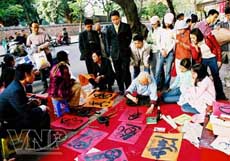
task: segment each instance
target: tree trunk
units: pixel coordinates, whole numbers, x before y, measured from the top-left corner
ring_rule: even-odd
[[[147,33],[148,33],[147,27],[140,22],[140,17],[139,19],[137,8],[135,3],[134,0],[111,0],[114,2],[118,4],[123,10],[126,16],[128,24],[130,25],[133,35],[135,33],[141,34],[145,37],[147,37]]]
[[[174,14],[175,17],[176,15],[172,1],[173,0],[167,0],[167,3],[171,13]]]

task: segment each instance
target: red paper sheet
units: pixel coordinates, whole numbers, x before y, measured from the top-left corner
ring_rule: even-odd
[[[89,119],[86,117],[80,117],[72,115],[65,115],[56,120],[51,123],[51,126],[54,128],[61,128],[67,130],[75,130],[79,128],[83,125],[88,122]]]
[[[80,153],[83,153],[88,151],[89,150],[106,137],[108,134],[109,133],[105,132],[102,131],[89,128],[87,128],[83,130],[78,134],[76,135],[71,139],[62,145],[64,146]]]
[[[147,125],[131,123],[126,122],[122,122],[114,131],[109,137],[108,139],[115,141],[127,143],[131,144],[135,144],[136,142],[139,138],[146,126]]]
[[[146,109],[138,107],[128,107],[122,114],[119,119],[119,121],[125,121],[137,123],[143,123],[145,119],[145,115]]]

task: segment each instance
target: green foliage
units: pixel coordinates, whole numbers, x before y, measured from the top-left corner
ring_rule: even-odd
[[[20,20],[23,16],[23,7],[20,5],[15,3],[17,2],[15,1],[9,0],[11,1],[6,1],[2,3],[0,3],[0,22],[1,20],[4,24],[4,26],[17,25],[19,24],[19,18]],[[9,4],[12,3],[14,4]]]
[[[38,16],[36,11],[33,6],[32,3],[34,0],[1,0],[0,7],[0,21],[2,21],[4,25],[4,26],[8,26],[17,25],[22,22],[29,23],[31,20],[36,19],[37,19]]]
[[[86,7],[90,1],[91,0],[77,0],[74,2],[67,3],[69,4],[69,7],[71,10],[72,11],[71,14],[73,16],[73,20],[76,21],[82,21],[84,17],[84,11]]]
[[[152,3],[145,7],[143,9],[142,14],[141,12],[142,17],[146,18],[146,19],[155,15],[157,15],[162,18],[168,9],[168,7],[164,4],[160,2],[159,3],[155,4],[157,3]]]
[[[40,18],[44,19],[48,22],[53,23],[57,23],[58,18],[60,14],[59,11],[60,6],[61,8],[61,1],[59,0],[48,0],[50,1],[44,0],[40,0],[39,2],[38,0],[37,7],[37,11],[39,15]]]
[[[76,20],[74,21],[81,19],[81,18],[84,14],[84,11],[80,4],[77,2],[71,2],[73,3],[69,3],[69,7],[71,10],[72,11],[71,14],[73,18],[73,20]]]

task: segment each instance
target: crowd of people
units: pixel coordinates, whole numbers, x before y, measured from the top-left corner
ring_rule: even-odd
[[[219,72],[221,70],[223,53],[230,58],[228,44],[221,47],[212,33],[213,28],[222,27],[229,29],[230,16],[230,9],[226,8],[225,13],[226,17],[225,21],[215,25],[215,23],[220,13],[214,9],[210,10],[206,19],[198,21],[198,17],[194,14],[185,21],[184,14],[180,14],[176,17],[171,13],[166,13],[161,21],[157,15],[150,18],[151,28],[146,38],[139,33],[132,34],[130,26],[126,23],[122,22],[118,11],[112,11],[110,15],[112,24],[107,27],[105,32],[102,32],[100,23],[95,23],[95,31],[93,27],[93,20],[87,18],[84,22],[85,30],[79,34],[79,48],[81,53],[80,60],[85,61],[88,74],[94,75],[89,80],[93,87],[103,91],[112,91],[115,79],[119,89],[119,94],[127,97],[127,105],[143,105],[150,106],[145,114],[150,114],[159,101],[167,103],[178,103],[183,111],[193,113],[199,113],[204,114],[214,101],[219,99],[226,100]],[[51,97],[54,105],[59,101],[67,101],[71,107],[78,106],[82,90],[77,78],[73,76],[70,67],[68,56],[68,52],[63,50],[57,53],[57,62],[53,62],[51,53],[49,49],[50,39],[46,33],[40,32],[38,22],[31,22],[30,27],[32,33],[26,38],[26,46],[33,48],[37,53],[44,51],[51,66],[37,71],[33,70],[33,65],[25,63],[15,66],[14,57],[7,55],[4,59],[4,68],[2,68],[0,103],[0,121],[6,121],[9,128],[21,129],[32,128],[39,130],[43,128],[49,128],[49,116],[47,113],[48,108],[41,105],[40,101],[36,99],[29,100],[26,93],[31,90],[31,84],[34,82],[34,73],[40,73],[44,89]],[[173,83],[171,80],[173,71],[177,75]],[[130,70],[130,64],[134,71],[132,76]],[[62,31],[66,36],[66,29]],[[49,84],[47,78],[51,78]],[[24,44],[25,40],[20,39]]]

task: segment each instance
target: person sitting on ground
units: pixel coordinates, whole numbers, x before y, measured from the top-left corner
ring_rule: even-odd
[[[1,77],[3,85],[1,89],[3,90],[14,80],[15,76],[15,59],[13,55],[8,54],[6,55],[5,55],[3,59],[4,61],[4,63],[2,63],[2,72]],[[27,84],[26,87],[26,92],[32,93],[32,86],[31,84]]]
[[[62,50],[57,53],[57,64],[53,66],[53,67],[50,72],[50,82],[48,90],[48,94],[52,97],[52,100],[54,104],[58,104],[56,103],[61,100],[66,100],[68,103],[70,107],[78,106],[79,104],[80,97],[81,91],[81,87],[79,83],[77,81],[76,83],[76,78],[75,78],[70,70],[69,63],[68,54],[67,52]]]
[[[69,38],[68,33],[66,29],[67,28],[63,28],[62,34],[63,38],[63,43],[66,43],[64,44],[69,45]]]
[[[15,60],[13,55],[7,54],[6,54],[3,59],[4,62],[1,63],[2,70],[2,74],[3,72],[6,68],[15,68]]]
[[[4,70],[1,75],[0,79],[2,83],[1,89],[4,90],[6,88],[7,88],[8,85],[14,80],[15,76],[15,69],[13,68],[8,68],[4,69]]]
[[[207,67],[205,65],[201,64],[196,64],[191,68],[192,76],[192,87],[189,88],[186,92],[182,93],[182,94],[178,103],[182,107],[182,111],[190,113],[198,113],[205,114],[206,110],[207,110],[211,107],[213,103],[216,99],[216,94],[214,85],[213,81],[209,78],[207,71]]]
[[[147,111],[146,114],[151,114],[153,110],[155,105],[156,105],[158,96],[157,95],[157,86],[154,78],[150,76],[151,75],[147,72],[140,72],[140,74],[133,80],[131,84],[126,91],[126,97],[128,98],[126,103],[128,104],[126,105],[134,106],[143,105],[150,106]],[[135,92],[137,92],[137,96],[133,96],[134,91]]]
[[[179,99],[182,92],[183,94],[192,84],[191,85],[192,75],[190,70],[191,64],[190,60],[189,58],[185,58],[181,60],[180,64],[180,68],[181,72],[179,73],[174,81],[170,86],[169,89],[162,94],[162,100],[167,103],[175,103],[180,100]]]
[[[102,57],[101,52],[99,51],[92,53],[92,59],[94,63],[93,66],[93,74],[95,78],[90,78],[89,81],[94,87],[95,88],[99,87],[100,90],[105,90],[112,91],[112,86],[114,83],[115,78],[115,74],[112,67],[110,60],[106,58]]]
[[[142,62],[144,65],[144,71],[149,71],[150,66],[149,62],[151,47],[146,43],[148,42],[144,41],[144,37],[141,35],[139,34],[134,36],[133,41],[130,46],[131,46],[131,49],[132,53],[131,57],[133,61],[134,74],[134,78],[135,78],[139,75],[140,71],[140,68]]]
[[[6,121],[5,129],[13,129],[19,132],[24,129],[36,130],[40,136],[42,130],[50,129],[50,119],[49,115],[47,111],[47,106],[41,106],[41,101],[35,98],[28,98],[26,93],[25,88],[28,83],[31,84],[33,83],[35,76],[33,70],[33,65],[27,64],[20,64],[16,67],[15,74],[15,78],[3,92],[0,96],[0,120]],[[41,139],[45,146],[48,136],[42,136]]]
[[[0,78],[1,83],[0,88],[1,88],[0,93],[2,93],[5,88],[14,80],[15,74],[15,66],[14,68],[15,62],[14,57],[12,55],[6,54],[8,55],[5,55],[3,59],[4,63],[1,64],[2,70]]]

